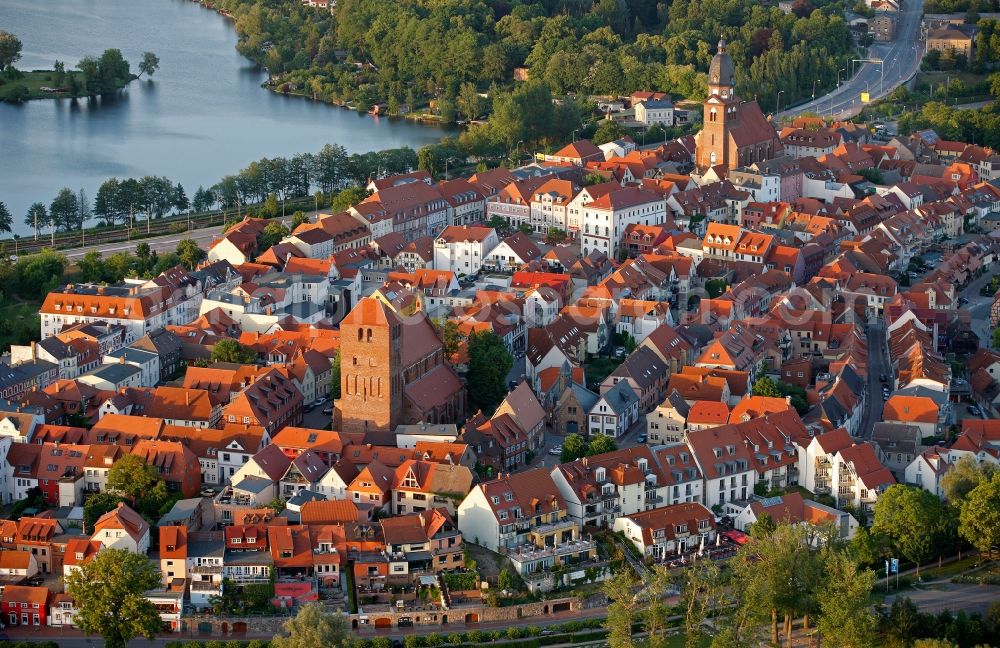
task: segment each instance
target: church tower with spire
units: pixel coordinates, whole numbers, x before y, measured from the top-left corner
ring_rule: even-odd
[[[764,116],[756,102],[743,102],[735,93],[735,70],[724,40],[720,40],[709,69],[707,85],[707,97],[704,104],[703,127],[696,137],[696,166],[701,170],[717,167],[730,169],[773,158],[781,151],[780,139],[774,129]]]

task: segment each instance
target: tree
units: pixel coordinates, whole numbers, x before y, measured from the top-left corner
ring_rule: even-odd
[[[104,640],[104,645],[110,648],[124,648],[135,637],[142,636],[152,640],[162,627],[159,615],[154,605],[146,596],[147,591],[159,587],[162,575],[145,555],[118,549],[106,548],[65,576],[67,591],[79,606],[74,622],[83,632],[100,634]]]
[[[151,491],[157,483],[162,480],[155,467],[148,464],[137,455],[126,454],[116,461],[108,473],[107,488],[128,498],[133,504],[143,495]]]
[[[338,349],[331,364],[330,399],[339,399],[341,396],[341,355],[339,349]]]
[[[40,227],[48,222],[48,212],[46,206],[40,202],[34,202],[29,208],[25,217],[25,224],[34,229],[34,239],[38,241],[39,231]]]
[[[563,463],[567,463],[572,461],[585,455],[588,447],[585,439],[578,434],[570,433],[563,439],[561,456],[560,458]]]
[[[337,212],[345,211],[350,207],[362,201],[370,195],[370,192],[361,187],[352,187],[341,191],[331,200],[330,207],[332,211]]]
[[[444,346],[445,357],[450,358],[458,351],[463,339],[456,320],[440,318],[434,321],[435,326]]]
[[[152,251],[148,243],[144,242],[140,242],[136,246],[135,254],[138,261],[139,269],[140,274],[145,274],[148,270],[151,264],[152,258]]]
[[[84,503],[84,514],[83,523],[85,532],[92,533],[97,520],[106,513],[116,508],[118,504],[124,500],[118,495],[109,491],[102,491],[89,496]]]
[[[310,223],[310,220],[306,213],[302,211],[296,211],[292,216],[292,229],[293,231],[301,225]]]
[[[844,553],[830,551],[825,561],[823,578],[816,596],[820,614],[818,625],[824,644],[849,648],[863,648],[873,645],[873,637],[876,626],[876,620],[870,609],[869,600],[875,580],[875,573],[871,570],[861,569],[857,563]]]
[[[264,228],[258,240],[258,249],[263,250],[267,250],[278,243],[289,234],[289,229],[279,222],[270,222]]]
[[[513,364],[513,360],[502,340],[496,333],[487,330],[473,332],[468,338],[469,372],[468,391],[473,410],[477,409],[488,415],[492,414],[507,393],[505,379]]]
[[[720,586],[720,572],[715,563],[710,560],[701,560],[686,568],[680,577],[681,591],[681,598],[680,603],[683,607],[685,639],[685,648],[696,648],[701,645],[701,639],[704,635],[703,624],[705,620],[714,609]]]
[[[40,298],[55,288],[57,284],[61,281],[68,263],[66,256],[47,248],[38,253],[19,258],[14,268],[14,281],[18,295],[29,298]]]
[[[55,229],[71,230],[77,228],[80,211],[77,194],[67,187],[65,187],[58,192],[56,197],[52,202],[49,207],[50,226]]]
[[[968,494],[961,508],[959,516],[959,532],[961,536],[982,552],[990,551],[992,547],[1000,545],[1000,473],[994,473],[990,481],[983,481]]]
[[[512,580],[511,576],[509,572],[505,567],[499,572],[498,579],[497,587],[501,590],[507,591],[512,589]]]
[[[610,119],[602,119],[599,123],[592,139],[595,145],[599,145],[614,141],[625,137],[627,133],[624,127],[620,122]]]
[[[302,607],[295,617],[285,622],[283,627],[288,636],[276,635],[271,642],[271,648],[313,648],[320,646],[335,648],[347,648],[352,645],[353,641],[346,628],[342,615],[326,613],[320,603],[311,603]]]
[[[12,227],[13,217],[5,204],[0,200],[0,232],[10,232]]]
[[[211,190],[207,190],[200,186],[199,186],[194,195],[192,205],[194,212],[203,212],[208,211],[215,202],[215,198]]]
[[[916,564],[918,578],[920,565],[930,559],[949,538],[952,523],[944,506],[938,497],[922,488],[900,484],[895,484],[886,490],[877,500],[872,531],[886,535],[898,551],[908,560]]]
[[[777,527],[774,521],[769,514],[763,512],[750,527],[749,532],[752,537],[759,538],[767,538],[773,535]]]
[[[979,462],[970,456],[963,456],[947,471],[941,479],[941,486],[945,499],[954,506],[961,508],[967,495],[982,483],[990,481],[998,471],[992,462]]]
[[[746,624],[751,625],[769,618],[771,626],[771,644],[778,644],[778,614],[784,614],[784,626],[787,643],[791,642],[792,621],[795,617],[812,612],[815,607],[815,593],[822,574],[822,562],[810,546],[810,532],[803,527],[782,524],[777,526],[773,533],[767,536],[753,535],[737,556],[734,567],[735,577],[741,586],[740,613],[736,615]],[[741,634],[747,631],[746,626],[735,629]]]
[[[157,55],[149,51],[143,52],[143,54],[138,66],[140,78],[144,74],[152,76],[159,67],[160,61]]]
[[[82,187],[78,192],[78,201],[79,209],[78,220],[80,229],[83,229],[85,224],[92,216],[92,212],[88,197],[85,190]]]
[[[106,269],[101,253],[95,250],[90,250],[77,262],[78,272],[80,281],[88,283],[93,283],[103,281]]]
[[[783,398],[784,396],[778,383],[768,376],[762,376],[755,381],[752,392],[754,396],[758,396],[776,398]]]
[[[634,644],[632,640],[632,627],[638,605],[632,590],[636,587],[636,580],[630,569],[626,568],[611,579],[604,582],[603,590],[609,601],[605,626],[609,632],[607,638],[610,648],[633,648]]]
[[[567,237],[567,234],[565,230],[555,227],[549,227],[546,238],[548,243],[552,245],[558,245],[566,241]]]
[[[258,361],[258,355],[256,351],[251,348],[246,346],[235,340],[226,338],[218,341],[212,349],[211,358],[213,362],[223,362],[241,364],[256,364]]]
[[[5,31],[0,31],[0,72],[1,72],[13,67],[13,64],[21,58],[22,43],[17,37],[10,33]]]
[[[588,457],[615,451],[617,446],[613,438],[603,434],[599,434],[592,437],[588,444],[586,453]]]
[[[182,184],[178,182],[174,188],[173,199],[173,207],[180,212],[184,212],[190,209],[191,205]]]
[[[199,247],[195,241],[191,239],[184,239],[179,241],[176,250],[177,256],[182,264],[189,270],[195,269],[200,262],[207,257],[207,253]]]

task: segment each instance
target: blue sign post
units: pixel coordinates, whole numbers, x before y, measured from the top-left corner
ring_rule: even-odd
[[[891,570],[896,576],[896,586],[898,590],[899,566],[899,561],[896,557],[891,560]]]

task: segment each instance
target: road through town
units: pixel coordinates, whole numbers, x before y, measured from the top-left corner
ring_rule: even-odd
[[[854,116],[862,110],[861,93],[868,92],[872,101],[885,96],[908,80],[916,73],[923,50],[923,44],[919,38],[920,22],[923,4],[923,0],[910,0],[902,5],[895,40],[889,43],[876,43],[869,47],[868,62],[852,63],[858,72],[848,79],[851,69],[843,70],[840,78],[846,78],[837,88],[826,95],[786,110],[778,114],[779,119],[794,117],[808,112],[840,119]]]

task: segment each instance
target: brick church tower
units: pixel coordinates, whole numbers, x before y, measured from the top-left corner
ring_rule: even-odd
[[[717,53],[712,60],[709,71],[702,129],[696,136],[696,165],[702,172],[712,167],[721,167],[727,170],[750,165],[777,157],[783,151],[780,139],[772,125],[764,115],[756,101],[743,102],[735,93],[734,65],[726,50],[725,42],[720,40]]]
[[[365,298],[341,321],[341,398],[337,401],[334,428],[346,432],[391,431],[402,421],[404,388],[401,353],[401,322],[380,300]]]
[[[704,106],[703,129],[698,142],[696,165],[703,170],[720,164],[730,169],[729,150],[730,132],[739,127],[739,98],[735,96],[734,66],[726,50],[724,41],[720,40],[718,50],[711,63],[708,76],[708,95]]]

